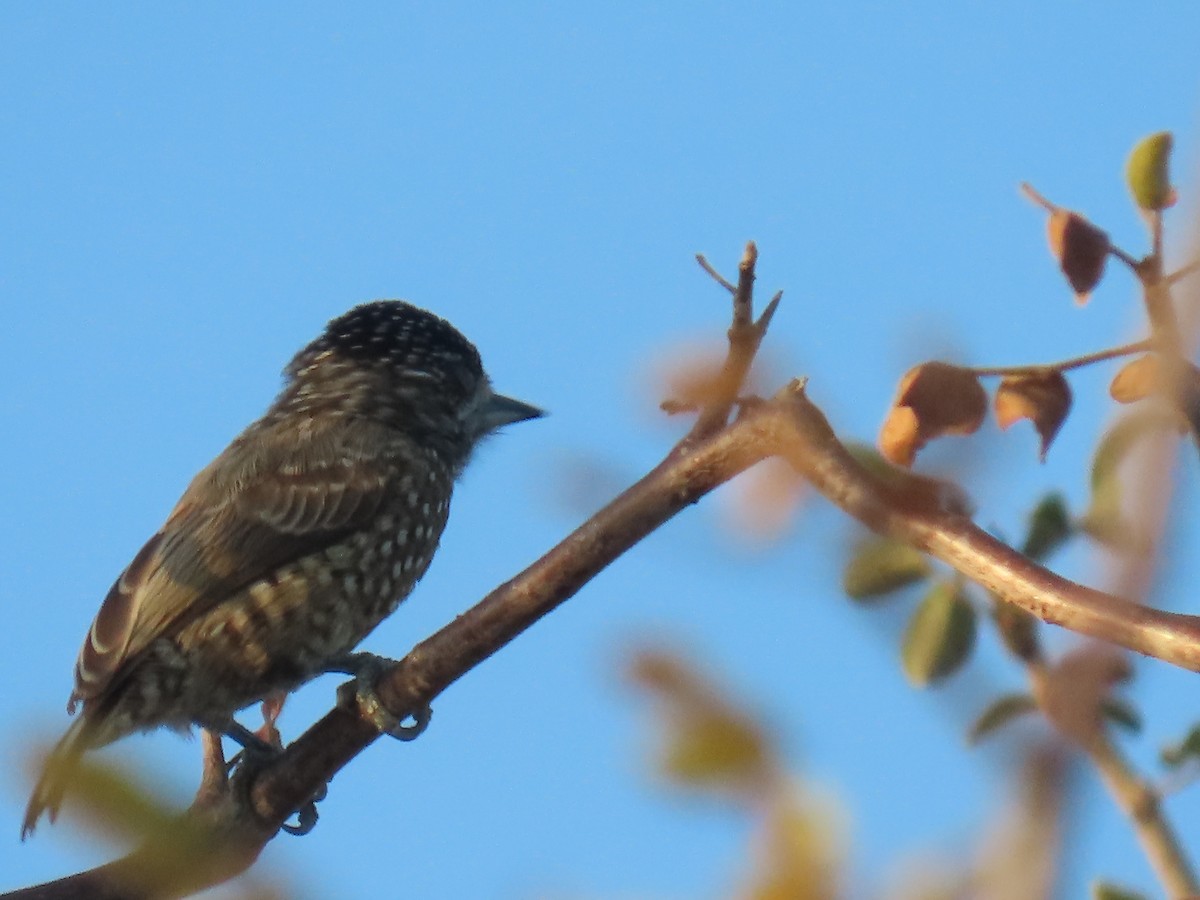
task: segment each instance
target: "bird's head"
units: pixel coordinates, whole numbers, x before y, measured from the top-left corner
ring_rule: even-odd
[[[362,304],[330,322],[321,336],[302,349],[285,368],[286,386],[271,411],[281,415],[351,416],[371,419],[410,436],[416,443],[440,450],[453,469],[462,468],[478,440],[505,425],[543,416],[543,410],[493,392],[476,347],[444,319],[403,301],[383,300]]]

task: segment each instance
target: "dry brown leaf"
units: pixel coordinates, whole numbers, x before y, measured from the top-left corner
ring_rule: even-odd
[[[1061,269],[1076,294],[1076,300],[1081,305],[1087,302],[1091,292],[1098,284],[1103,274],[1111,244],[1107,234],[1078,213],[1064,209],[1054,209],[1047,222],[1047,236],[1051,251],[1058,261]]]
[[[896,398],[881,430],[878,445],[883,456],[897,465],[910,466],[916,453],[930,440],[943,435],[968,435],[979,429],[986,414],[987,398],[977,376],[969,369],[941,362],[928,362],[912,368],[901,378]]]
[[[1059,370],[1048,370],[1035,374],[1005,377],[997,389],[994,399],[994,412],[1000,428],[1005,429],[1020,419],[1030,419],[1041,438],[1040,459],[1044,461],[1048,450],[1070,410],[1072,402],[1071,390],[1065,377]]]
[[[908,467],[912,465],[916,452],[924,443],[920,436],[919,422],[916,414],[910,407],[893,407],[889,412],[879,435],[878,446],[881,453],[886,459],[897,465]]]

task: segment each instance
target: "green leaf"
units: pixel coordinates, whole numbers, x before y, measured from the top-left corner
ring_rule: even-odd
[[[971,726],[968,732],[968,742],[973,745],[1015,719],[1038,710],[1036,700],[1029,694],[1009,694],[997,698],[984,710]]]
[[[1121,418],[1101,439],[1093,459],[1090,481],[1093,493],[1103,488],[1112,478],[1121,464],[1140,439],[1156,429],[1178,431],[1178,423],[1175,417],[1166,411],[1146,409],[1137,411]]]
[[[845,447],[857,463],[877,478],[885,482],[892,482],[902,477],[896,467],[885,459],[874,446],[861,442],[856,441],[846,443]]]
[[[1079,521],[1079,526],[1096,539],[1119,548],[1127,548],[1138,543],[1138,535],[1122,515],[1122,488],[1119,468],[1139,442],[1153,432],[1160,430],[1178,432],[1178,420],[1172,412],[1163,409],[1145,408],[1136,411],[1124,417],[1105,433],[1097,447],[1092,464],[1090,480],[1091,494],[1089,509]]]
[[[1041,660],[1041,651],[1038,636],[1039,620],[1029,612],[1002,598],[996,597],[992,615],[1000,636],[1007,649],[1019,660],[1032,663]]]
[[[855,548],[843,572],[843,588],[848,596],[859,601],[872,601],[907,586],[928,578],[933,570],[924,554],[903,542],[888,538],[873,538],[862,542]]]
[[[1146,895],[1138,891],[1111,883],[1102,881],[1093,883],[1091,887],[1091,894],[1092,900],[1149,900]]]
[[[1174,769],[1200,758],[1200,724],[1192,727],[1183,740],[1176,744],[1165,747],[1160,751],[1160,758],[1167,767]]]
[[[1169,160],[1174,138],[1170,132],[1159,132],[1142,139],[1134,148],[1128,159],[1126,167],[1126,177],[1129,188],[1138,206],[1144,210],[1162,210],[1174,202],[1174,192],[1170,184],[1169,173]]]
[[[969,657],[975,642],[977,627],[975,610],[960,585],[950,582],[941,582],[933,587],[923,599],[908,623],[902,642],[902,663],[907,678],[914,686],[922,687],[941,680],[954,673]]]
[[[1101,712],[1105,718],[1129,732],[1135,734],[1140,732],[1142,728],[1142,720],[1141,715],[1130,703],[1115,697],[1108,697],[1103,700],[1100,706]]]
[[[1030,516],[1027,534],[1021,549],[1025,555],[1036,561],[1043,561],[1075,532],[1064,496],[1056,491],[1044,496]]]

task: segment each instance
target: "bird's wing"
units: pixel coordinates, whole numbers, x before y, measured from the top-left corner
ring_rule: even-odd
[[[371,423],[341,421],[337,428],[299,432],[254,426],[197,475],[160,531],[147,543],[113,585],[94,621],[78,657],[72,703],[99,695],[112,683],[124,663],[157,639],[281,567],[334,544],[370,520],[394,486],[395,476],[381,452],[395,434]]]

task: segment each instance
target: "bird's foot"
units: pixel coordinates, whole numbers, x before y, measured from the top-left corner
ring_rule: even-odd
[[[325,672],[347,674],[355,677],[355,702],[362,715],[367,719],[382,733],[403,741],[415,740],[427,727],[432,715],[431,707],[426,706],[407,718],[411,720],[411,724],[399,718],[384,706],[377,694],[375,684],[385,671],[396,664],[395,660],[365,652],[357,652],[333,659],[325,667]]]
[[[234,766],[244,769],[252,770],[262,766],[279,756],[284,751],[278,737],[278,731],[274,729],[274,718],[269,718],[266,728],[276,741],[267,740],[231,718],[218,727],[209,726],[211,731],[218,731],[240,745],[243,749],[229,760],[227,769],[232,770]],[[315,805],[327,796],[327,786],[322,786],[318,793],[297,811],[297,825],[281,824],[281,829],[290,835],[301,836],[313,831],[319,816]],[[206,769],[209,764],[206,757]],[[270,711],[264,710],[268,716]]]

